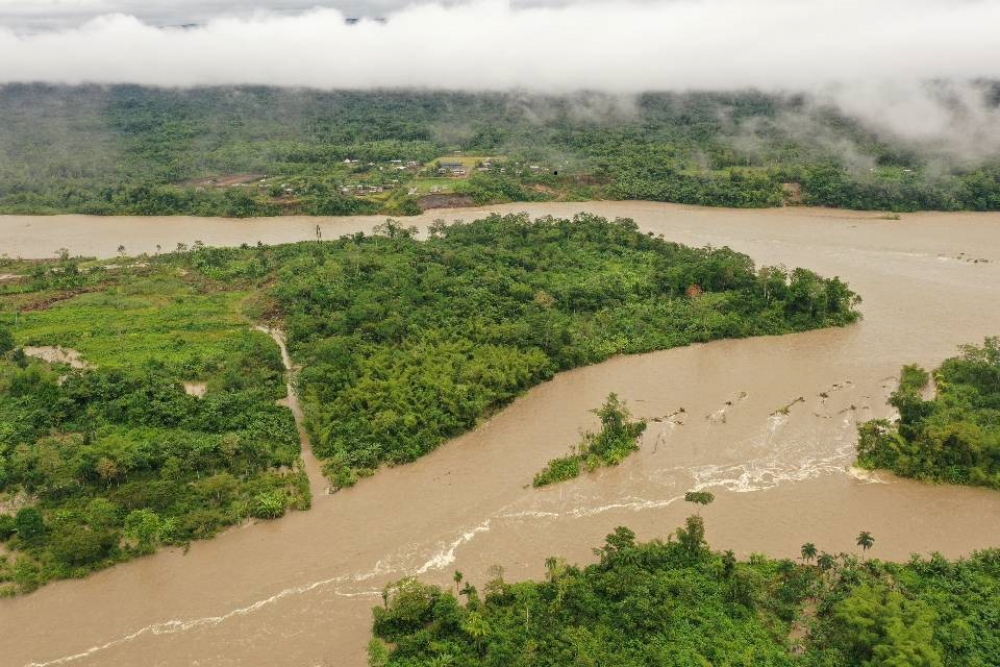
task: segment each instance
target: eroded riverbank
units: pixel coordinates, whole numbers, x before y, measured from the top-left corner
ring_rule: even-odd
[[[850,472],[857,421],[889,414],[884,401],[902,364],[913,361],[932,367],[963,344],[1000,331],[1000,216],[921,214],[890,222],[869,214],[808,210],[734,211],[647,204],[593,203],[501,207],[539,214],[570,215],[580,210],[636,219],[642,227],[688,245],[729,245],[761,262],[800,265],[845,278],[864,298],[865,321],[854,327],[782,337],[721,342],[626,358],[567,373],[530,392],[486,424],[410,466],[384,471],[347,492],[315,498],[313,510],[227,533],[214,540],[123,565],[81,581],[59,582],[25,598],[0,602],[0,664],[156,665],[361,665],[373,607],[384,583],[412,573],[447,584],[455,567],[479,585],[491,563],[504,564],[509,578],[538,576],[549,554],[582,561],[614,526],[627,523],[644,539],[672,532],[689,510],[678,498],[692,488],[710,488],[719,498],[704,514],[713,547],[794,557],[805,540],[829,551],[852,550],[858,530],[870,530],[876,538],[874,556],[898,558],[935,549],[953,557],[993,544],[1000,533],[1000,493],[922,484]],[[65,241],[47,249],[48,236],[21,238],[22,247],[50,255],[58,247],[105,256],[104,245],[143,251],[124,234],[142,235],[141,222],[164,248],[198,239],[211,244],[269,242],[311,239],[321,223],[324,238],[373,226],[380,218],[311,220],[241,221],[200,221],[200,235],[170,219],[99,219],[114,229],[80,234],[93,250]],[[684,423],[651,423],[639,452],[619,467],[544,490],[530,489],[531,478],[549,458],[563,453],[593,421],[590,411],[612,390],[620,394],[639,416],[661,416],[685,407]],[[425,225],[436,217],[474,219],[484,210],[438,212],[407,223]],[[4,253],[12,233],[0,217]],[[774,413],[800,397],[786,416]]]

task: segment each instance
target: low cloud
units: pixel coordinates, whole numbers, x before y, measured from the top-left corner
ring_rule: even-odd
[[[987,0],[676,0],[657,2],[593,2],[560,6],[516,7],[506,0],[486,0],[455,5],[421,4],[389,13],[387,23],[345,24],[345,14],[335,9],[317,9],[287,16],[262,11],[241,17],[220,17],[194,28],[158,28],[124,14],[101,16],[75,28],[21,35],[10,29],[0,30],[0,81],[97,82],[181,86],[242,83],[333,88],[418,87],[474,90],[523,89],[556,93],[583,89],[622,93],[652,90],[757,88],[810,89],[833,83],[888,80],[963,79],[1000,76],[1000,2]]]
[[[348,26],[346,9],[319,8],[302,11],[302,3],[291,1],[264,4],[272,9],[245,9],[243,15],[215,16],[192,28],[160,27],[126,14],[108,14],[67,29],[27,32],[0,27],[0,83],[20,82],[85,83],[130,83],[159,86],[252,84],[333,89],[411,88],[558,94],[591,91],[622,96],[646,91],[757,90],[808,93],[813,105],[830,104],[884,132],[916,144],[948,148],[951,141],[963,155],[1000,150],[1000,118],[989,87],[976,82],[1000,78],[1000,0],[668,0],[556,3],[498,0],[416,4],[400,8],[395,1],[360,3],[376,14],[385,7],[385,23],[368,20]],[[76,0],[83,9],[123,6],[110,0]],[[0,0],[0,9],[13,7],[9,0]]]

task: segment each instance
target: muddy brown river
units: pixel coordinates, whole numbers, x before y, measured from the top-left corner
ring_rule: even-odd
[[[923,484],[851,471],[858,421],[891,414],[884,403],[904,362],[935,365],[965,344],[1000,332],[1000,215],[917,214],[893,222],[871,214],[800,209],[736,211],[640,203],[509,205],[496,210],[566,215],[582,210],[637,219],[642,227],[688,245],[729,245],[763,263],[799,265],[846,279],[864,298],[864,322],[849,328],[772,338],[720,342],[613,360],[559,376],[528,393],[484,425],[411,465],[382,472],[350,490],[317,498],[313,510],[230,531],[218,538],[116,567],[81,581],[58,582],[24,598],[0,601],[0,663],[5,667],[68,665],[108,666],[363,665],[372,608],[386,583],[410,574],[448,585],[456,568],[480,586],[491,564],[504,565],[508,579],[539,576],[546,556],[558,554],[583,563],[616,525],[630,525],[642,539],[667,536],[691,510],[680,499],[688,489],[710,489],[718,499],[703,512],[713,547],[794,557],[806,540],[829,552],[852,551],[859,530],[872,531],[875,557],[900,559],[936,550],[953,557],[1000,543],[1000,492]],[[114,256],[120,244],[133,254],[200,240],[215,245],[313,239],[319,223],[325,238],[373,226],[377,218],[252,220],[253,221],[66,217],[0,217],[0,254],[49,257],[58,247],[95,256]],[[640,417],[658,417],[686,408],[682,419],[650,424],[639,452],[618,467],[542,490],[530,489],[531,477],[551,458],[564,453],[596,419],[590,412],[611,390],[619,393]],[[423,227],[436,217],[474,219],[486,209],[438,212],[407,221]],[[774,413],[800,397],[785,416]]]

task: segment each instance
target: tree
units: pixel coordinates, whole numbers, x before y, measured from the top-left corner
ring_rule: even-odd
[[[100,478],[106,482],[109,482],[117,478],[119,474],[119,469],[117,464],[111,459],[103,456],[97,463],[95,467],[96,471]]]
[[[453,579],[456,587],[456,591],[458,591],[464,577],[463,573],[457,570],[454,572]]]
[[[699,554],[705,546],[705,535],[704,520],[699,516],[689,516],[686,520],[686,528],[678,528],[676,534],[679,543],[691,554]]]
[[[820,554],[817,560],[817,565],[825,572],[831,570],[835,565],[835,557],[828,553],[824,552]]]
[[[0,357],[15,349],[16,343],[12,333],[8,327],[0,326]]]
[[[476,646],[480,656],[485,655],[485,641],[491,632],[490,624],[484,616],[477,612],[471,612],[462,625],[462,628],[473,641]]]
[[[19,538],[29,545],[35,544],[42,540],[46,533],[46,526],[41,512],[35,508],[30,507],[20,509],[15,518],[15,525]]]
[[[710,504],[714,501],[715,497],[713,493],[701,491],[693,491],[685,493],[684,500],[698,505],[698,513],[700,517],[701,508]]]
[[[467,597],[467,605],[471,607],[475,607],[479,601],[477,588],[470,583],[466,583],[459,593]]]
[[[817,557],[818,551],[814,543],[809,542],[804,544],[801,548],[800,552],[802,560],[807,563],[811,562]]]
[[[866,531],[862,531],[859,535],[856,542],[863,550],[863,555],[874,545],[874,539],[870,532]]]
[[[724,554],[722,559],[723,569],[723,574],[726,579],[730,579],[733,575],[735,571],[737,562],[736,556],[732,550],[727,550]]]
[[[125,535],[135,541],[137,549],[140,553],[152,553],[162,534],[164,525],[159,516],[151,510],[147,509],[133,510],[126,518],[124,524]]]

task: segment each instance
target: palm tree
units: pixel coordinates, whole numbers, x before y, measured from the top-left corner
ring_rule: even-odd
[[[474,598],[478,601],[478,592],[475,586],[471,585],[470,583],[466,583],[459,593],[467,597],[467,606],[471,605]]]
[[[802,545],[800,553],[803,561],[807,563],[811,562],[817,557],[818,551],[814,543],[809,542]]]
[[[874,545],[874,539],[870,532],[866,531],[862,531],[859,535],[856,542],[863,550],[863,559],[865,553]]]
[[[458,592],[459,588],[464,577],[463,573],[457,570],[453,574],[453,580],[455,583],[456,588],[456,592]]]
[[[698,515],[700,516],[701,508],[710,504],[714,501],[715,497],[713,493],[701,491],[691,491],[685,493],[684,500],[698,505]]]
[[[832,569],[835,565],[835,558],[830,554],[825,552],[818,556],[817,562],[818,566],[825,572]]]

